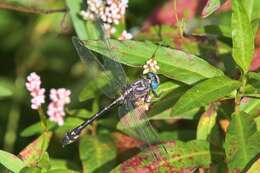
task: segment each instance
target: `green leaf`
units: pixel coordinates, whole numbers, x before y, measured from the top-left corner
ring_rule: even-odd
[[[46,152],[45,152],[39,161],[37,165],[37,166],[46,170],[47,170],[51,167],[50,163],[49,154]]]
[[[174,118],[171,113],[172,106],[177,102],[177,101],[184,93],[188,88],[187,86],[181,86],[181,87],[174,89],[170,92],[168,93],[164,96],[160,98],[160,99],[153,103],[148,113],[149,117],[152,119],[172,119]]]
[[[77,171],[66,169],[52,169],[54,170],[50,170],[44,173],[79,173]]]
[[[260,131],[260,117],[257,117],[255,120],[257,126],[257,130]]]
[[[240,66],[244,73],[247,73],[248,70],[252,60],[254,52],[254,35],[251,23],[250,24],[249,18],[244,7],[243,6],[241,2],[241,0],[233,0],[232,3],[232,38],[233,46],[232,53],[234,61]]]
[[[240,112],[240,113],[232,115],[231,123],[230,124],[226,135],[225,148],[228,166],[230,170],[230,172],[240,172],[243,170],[250,160],[254,158],[260,150],[259,140],[260,138],[260,133],[256,128],[256,124],[254,120],[255,116],[253,115],[248,114],[244,112]]]
[[[258,173],[260,169],[260,158],[258,158],[251,166],[247,172],[245,173]]]
[[[80,140],[80,145],[79,150],[80,154],[80,158],[82,162],[83,168],[83,172],[86,173],[97,171],[101,168],[103,172],[108,172],[113,166],[113,161],[116,157],[116,150],[115,145],[113,142],[113,138],[108,134],[100,134],[102,135],[94,136],[86,136]]]
[[[175,83],[171,81],[169,81],[161,83],[157,89],[157,93],[161,96],[162,94],[165,95],[165,94],[170,92],[171,91],[180,87],[180,84]]]
[[[189,54],[182,51],[165,47],[160,47],[157,51],[155,57],[160,67],[159,73],[176,80],[189,84],[191,84],[206,78],[210,78],[223,75],[222,71],[212,66],[208,63],[202,59],[194,55]],[[99,40],[88,40],[84,42],[86,47],[94,51],[111,58],[111,51],[112,51],[113,55],[118,58],[114,60],[127,65],[135,67],[140,67],[145,64],[146,61],[151,58],[155,51],[158,46],[149,42],[131,41],[133,40],[122,41],[114,40],[110,39],[112,50],[109,51],[103,41]]]
[[[245,112],[249,114],[258,114],[258,112],[260,105],[260,98],[250,98],[244,97],[241,102],[240,105],[240,110]]]
[[[98,75],[95,80],[90,80],[81,92],[79,98],[80,101],[85,101],[92,98],[96,97],[97,93],[103,89],[104,88],[109,84],[109,79],[111,79],[107,76],[112,74],[107,73],[103,73],[99,72],[102,73]]]
[[[45,132],[38,138],[24,148],[19,154],[19,156],[24,162],[27,166],[34,166],[41,160],[44,155],[44,154],[48,147],[50,140],[52,136],[52,133],[50,132]]]
[[[207,17],[217,10],[221,5],[222,4],[224,3],[224,0],[208,0],[206,5],[203,9],[202,13],[202,17],[205,17],[203,18]]]
[[[259,20],[260,18],[260,10],[259,12],[260,6],[260,1],[258,0],[254,0],[253,5],[253,7],[251,15],[251,21],[255,20]]]
[[[194,129],[180,129],[179,127],[179,129],[168,131],[164,131],[159,133],[160,141],[165,142],[177,140],[184,141],[188,141],[194,139],[196,136],[196,131],[195,133]]]
[[[19,173],[42,173],[42,170],[39,168],[29,167],[25,167],[27,168],[23,168]]]
[[[4,86],[1,86],[0,84],[0,99],[6,97],[12,96],[13,92],[9,89]]]
[[[233,80],[230,79],[224,76],[222,77],[217,77],[209,79],[206,80],[199,83],[187,91],[178,101],[173,108],[173,112],[172,113],[174,116],[182,113],[197,107],[205,106],[209,103],[228,95],[229,94],[240,86],[240,82]]]
[[[257,10],[255,9],[254,8],[256,3],[257,6],[257,2],[256,1],[258,0],[245,0],[247,1],[241,0],[242,3],[244,8],[245,8],[247,14],[249,18],[249,21],[252,21],[252,19],[255,19],[253,15],[254,10]]]
[[[55,159],[52,158],[50,159],[51,169],[68,169],[79,170],[81,169],[78,164],[77,164],[73,161],[69,160]]]
[[[75,30],[79,38],[83,40],[87,39],[88,37],[85,26],[86,21],[85,21],[80,17],[80,13],[83,0],[66,0],[66,4],[69,9],[69,13]]]
[[[23,130],[20,133],[21,136],[23,137],[27,137],[32,136],[37,134],[41,134],[44,131],[42,127],[41,122],[37,122],[37,123],[31,125],[27,127]],[[48,130],[49,130],[53,129],[56,125],[55,123],[48,120],[47,119],[47,124]]]
[[[247,84],[245,89],[245,93],[246,95],[255,94],[259,94],[260,92],[260,73],[250,72],[248,74],[248,79]]]
[[[79,118],[73,117],[69,117],[65,119],[64,124],[63,126],[59,126],[56,130],[55,132],[56,132],[58,131],[63,133],[64,131],[68,131],[77,126],[78,126],[84,122],[85,121]]]
[[[93,114],[93,112],[91,111],[89,111],[85,109],[71,109],[73,110],[68,110],[68,113],[71,115],[82,118],[90,118]]]
[[[207,139],[216,123],[217,112],[216,111],[214,105],[211,105],[206,112],[204,112],[200,118],[197,129],[197,139],[203,140],[207,140]]]
[[[144,151],[126,161],[122,163],[111,171],[114,173],[118,173],[124,171],[129,173],[140,172],[153,172],[167,173],[172,171],[176,172],[187,169],[191,169],[190,171],[195,167],[208,167],[211,162],[211,154],[218,154],[223,155],[223,153],[215,153],[214,151],[210,152],[209,146],[208,142],[204,141],[195,140],[185,143],[179,141],[175,142],[169,142],[164,145],[168,152],[168,154],[156,155],[161,159],[155,162],[152,158],[155,156],[151,153],[152,149],[156,154],[157,147],[160,148],[160,146],[155,146]]]
[[[256,80],[260,82],[260,72],[256,73],[257,72],[249,72],[248,75],[250,79],[252,79]]]
[[[15,173],[17,173],[23,168],[26,166],[24,162],[20,159],[14,155],[5,151],[1,150],[0,151],[0,164],[2,165],[11,171]]]

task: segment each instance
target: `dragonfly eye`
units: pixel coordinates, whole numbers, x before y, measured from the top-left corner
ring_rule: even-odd
[[[151,80],[151,84],[150,84],[152,89],[157,89],[159,85],[160,81],[159,82],[159,77],[154,73],[153,72],[149,72],[148,74],[147,72],[147,78]]]
[[[151,83],[151,87],[153,90],[158,88],[159,84],[157,81],[153,80]]]

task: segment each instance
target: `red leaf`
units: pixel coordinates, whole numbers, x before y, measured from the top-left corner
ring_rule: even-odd
[[[252,63],[251,64],[250,71],[256,71],[260,69],[260,48],[256,48],[255,51],[254,57]]]
[[[113,137],[115,138],[115,143],[119,152],[121,153],[127,151],[127,150],[139,147],[144,144],[142,143],[144,142],[139,141],[134,138],[131,137],[118,132],[114,132],[116,133],[113,133]]]

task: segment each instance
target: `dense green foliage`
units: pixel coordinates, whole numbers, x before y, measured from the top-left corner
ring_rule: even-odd
[[[100,34],[93,22],[83,20],[79,14],[84,6],[82,0],[46,1],[30,1],[6,0],[0,3],[0,8],[7,8],[6,4],[14,5],[16,11],[0,10],[0,53],[1,57],[0,72],[0,172],[29,173],[67,173],[80,172],[87,173],[110,172],[117,173],[174,172],[243,173],[258,173],[260,169],[260,72],[252,68],[255,51],[259,45],[255,44],[260,22],[260,0],[232,0],[232,10],[215,12],[224,4],[225,0],[209,0],[202,6],[199,14],[190,19],[182,13],[184,17],[173,26],[163,25],[150,26],[145,31],[139,28],[154,9],[161,5],[159,1],[137,0],[130,0],[125,19],[116,27],[117,31],[109,40],[112,49],[108,50],[102,39],[97,39]],[[161,83],[157,91],[160,97],[153,98],[146,121],[150,121],[158,132],[159,136],[157,143],[145,148],[143,138],[132,133],[131,128],[145,128],[144,123],[136,123],[135,127],[126,127],[124,122],[132,114],[128,113],[118,119],[118,111],[115,109],[93,123],[84,130],[78,141],[62,148],[61,141],[65,133],[78,125],[112,101],[99,90],[107,84],[107,78],[102,74],[97,75],[81,62],[71,41],[71,37],[76,36],[84,41],[85,47],[97,54],[117,61],[123,66],[130,81],[138,79],[147,60],[154,58],[160,67],[159,74]],[[41,76],[42,86],[48,94],[50,88],[66,88],[71,90],[71,102],[65,109],[66,114],[63,125],[59,126],[48,119],[46,112],[49,99],[46,94],[46,102],[39,111],[31,109],[29,92],[25,88],[26,76],[33,71]],[[127,28],[136,33],[132,40],[118,41],[118,35]],[[35,9],[57,9],[67,6],[62,12],[46,14]],[[181,7],[175,4],[169,3],[176,10]],[[160,151],[165,147],[167,153]],[[93,80],[93,75],[100,77]],[[151,151],[159,154],[155,156]]]

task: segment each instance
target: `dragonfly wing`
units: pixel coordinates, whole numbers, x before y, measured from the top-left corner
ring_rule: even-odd
[[[117,57],[115,56],[114,51],[112,48],[109,38],[105,31],[104,26],[100,18],[98,17],[96,17],[96,23],[97,27],[101,34],[100,35],[100,36],[106,47],[107,51],[109,54],[109,58],[103,58],[104,62],[104,65],[105,69],[110,70],[113,75],[118,82],[118,83],[121,87],[122,88],[126,86],[128,82],[128,79],[123,68],[119,62]]]
[[[83,41],[76,37],[73,37],[72,40],[73,44],[76,49],[79,56],[82,61],[86,66],[87,71],[90,75],[92,80],[97,82],[96,86],[106,95],[111,98],[115,98],[115,96],[119,94],[119,91],[121,91],[121,85],[109,69],[104,66],[98,58],[94,52],[85,47]]]
[[[120,107],[119,112],[120,110],[119,115],[123,115],[123,116],[120,121],[121,125],[127,133],[139,139],[145,143],[145,145],[140,148],[146,150],[148,147],[149,149],[154,148],[153,145],[161,142],[158,134],[151,124],[148,120],[146,113],[145,114],[146,111],[144,106],[141,106],[135,107],[134,104],[129,101],[124,104],[124,105]],[[152,153],[153,151],[154,159],[159,160],[157,159],[162,157],[161,156],[166,154],[168,153],[164,145],[162,143],[159,148],[156,148],[156,150],[151,150]]]

